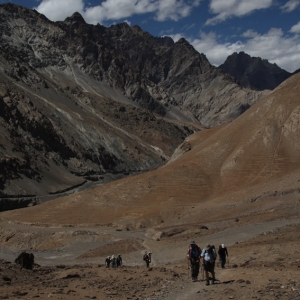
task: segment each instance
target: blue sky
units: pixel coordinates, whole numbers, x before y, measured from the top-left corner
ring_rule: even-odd
[[[126,22],[130,25],[137,25],[154,36],[170,36],[176,41],[182,36],[191,43],[198,52],[204,53],[212,64],[217,66],[224,62],[227,57],[234,52],[243,51],[254,57],[260,57],[276,64],[287,71],[292,72],[300,68],[300,0],[171,0],[43,0],[12,0],[8,1],[0,0],[0,4],[9,2],[35,9],[53,21],[63,20],[77,11],[82,15],[87,23],[92,24],[99,23],[107,27],[117,23]]]

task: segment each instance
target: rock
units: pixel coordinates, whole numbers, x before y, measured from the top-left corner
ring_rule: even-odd
[[[31,253],[21,252],[18,257],[15,259],[15,263],[19,264],[23,268],[31,270],[33,268],[34,262],[34,255]]]
[[[7,276],[3,276],[2,279],[3,280],[7,282],[10,282],[11,280],[11,278]]]

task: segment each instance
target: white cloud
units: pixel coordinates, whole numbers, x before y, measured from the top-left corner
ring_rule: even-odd
[[[296,33],[300,33],[300,20],[298,23],[293,26],[292,27],[290,30],[290,32]]]
[[[43,14],[49,19],[54,21],[63,20],[67,17],[72,15],[76,11],[82,15],[87,23],[92,24],[102,23],[108,20],[115,21],[130,17],[134,15],[150,13],[154,13],[154,19],[158,21],[172,20],[177,21],[182,18],[186,17],[191,13],[192,9],[200,5],[201,0],[163,0],[165,1],[157,0],[105,0],[100,5],[91,7],[85,7],[84,0],[43,0],[36,10]]]
[[[235,52],[243,51],[243,44],[239,41],[233,43],[229,43],[219,44],[217,40],[217,36],[213,31],[207,34],[202,32],[200,35],[200,39],[197,39],[190,42],[198,52],[205,54],[211,63],[217,66],[221,64],[225,61],[228,56]]]
[[[240,17],[248,14],[256,10],[268,8],[272,6],[273,0],[225,0],[227,1],[221,0],[210,0],[210,12],[217,15],[216,16],[206,21],[206,25],[213,25],[223,21],[234,16]]]
[[[77,12],[82,13],[84,8],[84,4],[83,0],[43,0],[38,7],[34,7],[39,13],[43,14],[49,19],[53,21],[62,21],[67,17],[71,16],[74,12]]]
[[[179,33],[177,34],[168,34],[167,36],[172,38],[174,41],[175,42],[177,42],[180,38],[184,37],[184,35]],[[165,36],[167,35],[162,35]]]
[[[169,19],[176,21],[180,20],[179,19],[187,17],[191,12],[193,8],[199,6],[200,2],[200,0],[189,1],[179,0],[180,1],[172,0],[166,0],[162,1],[157,1],[158,3],[158,8],[156,14],[156,20],[161,21],[163,21]]]
[[[128,20],[124,20],[124,22],[128,24],[130,26],[131,26],[131,22]]]
[[[258,36],[259,34],[253,30],[251,29],[248,30],[242,34],[243,37],[248,38],[253,38]]]
[[[157,11],[158,4],[157,1],[141,0],[137,1],[129,0],[107,0],[103,2],[102,1],[101,5],[87,8],[84,14],[87,23],[91,23],[94,24],[98,23],[102,23],[108,20],[114,20],[114,21],[129,17],[136,14],[152,13]]]
[[[200,39],[194,39],[186,38],[199,53],[204,53],[213,65],[218,66],[224,62],[228,56],[235,52],[243,51],[248,54],[254,57],[260,57],[267,60],[271,63],[275,63],[280,67],[287,71],[292,72],[300,67],[300,38],[298,34],[292,37],[283,36],[282,29],[272,28],[265,34],[260,34],[252,30],[247,31],[241,36],[247,37],[246,41],[236,41],[232,43],[219,43],[217,35],[213,32],[207,34],[202,32],[200,35]],[[184,35],[175,35],[171,37],[176,41]]]
[[[299,6],[300,6],[300,0],[291,0],[289,1],[285,4],[286,5],[281,6],[281,9],[285,12],[290,12],[294,10]]]

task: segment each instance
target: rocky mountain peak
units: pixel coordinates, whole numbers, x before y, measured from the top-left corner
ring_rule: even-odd
[[[67,17],[64,21],[65,24],[70,25],[74,23],[75,22],[76,22],[83,24],[87,24],[86,23],[84,19],[80,13],[79,12],[75,12],[71,17]]]
[[[186,45],[191,46],[187,41],[186,39],[182,37],[183,38],[180,38],[177,42],[178,44],[182,44]]]
[[[269,63],[269,61],[265,59],[258,57],[252,57],[244,52],[235,52],[227,58],[223,64],[218,67],[222,69],[232,76],[236,78],[243,87],[249,88],[257,90],[263,90],[267,89],[272,90],[291,75],[292,74],[282,69],[275,64]]]

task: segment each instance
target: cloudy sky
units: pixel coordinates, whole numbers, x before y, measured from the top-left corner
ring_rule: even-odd
[[[282,68],[290,72],[300,68],[300,0],[102,0],[5,0],[0,0],[1,3],[9,2],[35,9],[52,21],[61,21],[70,16],[76,11],[80,13],[88,24],[100,24],[108,27],[113,24],[127,22],[131,25],[137,25],[154,36],[171,36],[176,42],[181,36],[189,41],[199,53],[204,53],[212,64],[217,66],[224,62],[227,57],[234,52],[243,51],[254,57],[260,57],[278,65]]]

